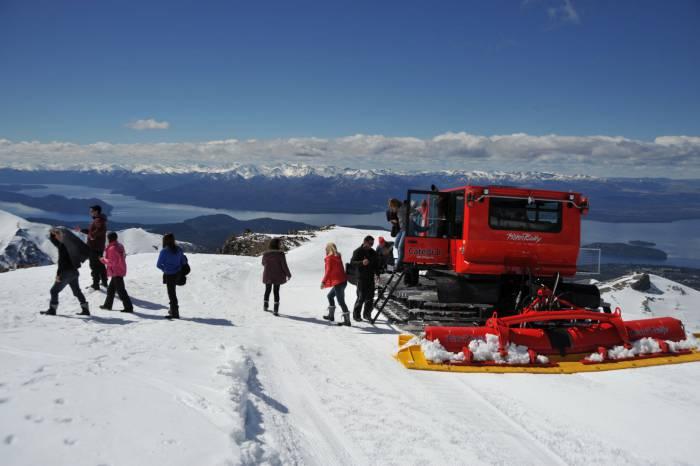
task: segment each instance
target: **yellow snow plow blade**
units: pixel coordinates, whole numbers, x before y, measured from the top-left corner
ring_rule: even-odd
[[[696,351],[689,353],[674,355],[666,355],[648,358],[591,364],[584,364],[580,361],[589,354],[573,354],[562,357],[553,356],[549,357],[551,364],[546,366],[511,366],[503,364],[485,365],[467,365],[444,363],[434,363],[426,359],[419,344],[402,347],[412,339],[413,335],[399,335],[399,347],[401,348],[395,356],[407,369],[438,371],[476,373],[527,373],[550,374],[570,374],[582,372],[594,372],[655,366],[700,361],[700,352]]]

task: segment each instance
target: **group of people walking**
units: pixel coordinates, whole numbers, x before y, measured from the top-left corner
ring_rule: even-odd
[[[91,289],[100,290],[101,286],[106,288],[106,295],[104,303],[99,308],[112,311],[116,294],[124,305],[120,312],[133,313],[134,307],[126,288],[124,279],[127,273],[126,250],[118,240],[117,232],[107,232],[107,218],[102,212],[101,206],[95,205],[89,209],[92,220],[88,228],[75,227],[74,231],[86,234],[85,243],[65,228],[51,228],[49,235],[50,242],[58,249],[58,267],[54,283],[50,290],[50,299],[49,308],[40,314],[47,315],[56,315],[60,292],[68,285],[82,307],[78,315],[90,316],[89,305],[79,285],[79,268],[82,262],[89,259],[92,280]],[[170,304],[167,318],[179,318],[179,308],[175,286],[182,281],[183,270],[189,267],[182,248],[177,245],[173,234],[169,233],[163,236],[163,246],[156,265],[163,273],[163,282],[166,286]]]
[[[375,283],[379,278],[384,263],[380,258],[380,254],[373,249],[374,240],[373,236],[365,236],[362,245],[353,252],[350,262],[351,266],[356,269],[357,287],[357,297],[353,310],[353,319],[358,322],[363,320],[371,320],[375,287]],[[347,286],[348,278],[342,256],[335,243],[329,242],[325,248],[325,262],[324,273],[320,285],[321,289],[331,288],[327,294],[328,305],[327,312],[322,318],[331,322],[335,322],[336,301],[342,312],[342,320],[336,325],[343,326],[351,326],[350,313],[345,300],[345,291]],[[279,238],[272,238],[269,243],[268,250],[264,252],[262,256],[264,292],[263,303],[263,311],[269,311],[269,301],[271,290],[274,294],[274,301],[273,314],[278,316],[280,305],[280,287],[292,278],[287,264],[285,255]],[[380,238],[380,248],[385,247],[383,238]]]
[[[89,258],[92,280],[91,289],[100,290],[101,286],[106,288],[106,298],[100,309],[113,311],[114,299],[117,294],[123,305],[121,312],[133,313],[134,307],[125,285],[127,271],[125,247],[118,241],[118,234],[114,232],[107,233],[107,218],[98,204],[89,208],[92,221],[88,228],[82,229],[76,226],[75,231],[84,233],[88,237],[84,243],[69,231],[63,228],[51,228],[50,241],[58,249],[58,268],[54,283],[51,288],[49,309],[40,313],[46,315],[55,315],[58,307],[58,296],[67,285],[81,304],[79,315],[90,315],[89,305],[79,285],[79,267],[82,262]],[[353,309],[353,319],[357,322],[371,319],[376,282],[383,271],[394,262],[392,243],[385,241],[382,236],[375,251],[373,236],[366,236],[360,246],[353,251],[349,264],[354,270],[357,289],[357,297]],[[162,246],[156,265],[163,273],[162,280],[166,287],[169,303],[168,319],[180,319],[177,286],[185,283],[189,267],[187,258],[171,232],[163,235]],[[321,289],[331,288],[327,294],[328,305],[327,314],[322,317],[331,322],[335,321],[336,300],[342,312],[342,318],[338,326],[351,326],[350,314],[345,298],[348,276],[342,257],[335,243],[326,244],[324,273],[321,283]],[[280,238],[272,238],[262,256],[264,292],[263,311],[269,311],[271,293],[273,298],[272,313],[279,316],[280,304],[280,286],[292,279]],[[390,211],[398,215],[386,216],[392,224],[392,236],[396,236],[400,256],[403,227],[400,203],[393,198],[390,202]]]

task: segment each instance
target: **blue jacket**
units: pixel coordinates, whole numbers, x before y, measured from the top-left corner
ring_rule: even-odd
[[[187,262],[182,249],[178,246],[174,252],[170,248],[165,248],[160,251],[159,257],[157,263],[158,268],[168,275],[176,274],[180,271],[182,264]]]

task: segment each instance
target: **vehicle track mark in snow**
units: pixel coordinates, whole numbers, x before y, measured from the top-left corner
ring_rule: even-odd
[[[653,463],[637,456],[623,449],[612,446],[586,432],[571,430],[570,426],[561,424],[555,420],[546,418],[541,414],[536,418],[514,398],[491,392],[482,391],[476,388],[466,380],[460,379],[460,383],[464,386],[486,405],[489,406],[511,425],[519,429],[540,446],[542,450],[548,452],[564,464],[582,465],[595,464],[608,464],[611,458],[615,458],[617,464],[623,464],[636,465]]]
[[[467,381],[460,377],[459,379],[462,386],[468,389],[476,400],[477,400],[501,418],[506,423],[522,434],[526,439],[532,442],[529,446],[535,447],[534,449],[539,450],[549,458],[551,464],[567,464],[567,461],[556,452],[547,444],[541,441],[523,425],[515,421],[512,416],[505,412],[497,405],[490,401],[482,392],[477,390]]]
[[[276,388],[283,389],[285,398],[290,402],[291,409],[298,409],[301,417],[296,420],[304,423],[300,426],[290,426],[287,421],[283,427],[283,434],[281,440],[289,442],[285,446],[287,452],[294,453],[293,462],[302,464],[311,461],[321,465],[330,464],[368,464],[372,461],[357,449],[354,454],[344,447],[348,437],[340,433],[338,427],[340,423],[329,414],[325,406],[319,401],[321,397],[307,379],[301,376],[303,372],[294,359],[290,356],[290,352],[280,341],[273,337],[267,346],[271,358],[263,356],[265,360],[264,368],[277,375],[284,374],[285,381]],[[314,457],[302,458],[293,450],[299,448],[295,436],[302,431],[316,431],[311,439],[306,439],[309,449],[306,454],[314,453]],[[326,444],[319,442],[320,438],[324,440]],[[309,429],[308,422],[314,427]]]

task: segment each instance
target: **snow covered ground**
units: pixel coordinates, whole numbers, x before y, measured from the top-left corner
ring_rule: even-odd
[[[340,228],[324,232],[287,255],[294,278],[282,288],[281,316],[263,312],[260,258],[189,254],[192,272],[185,287],[179,288],[181,321],[165,321],[167,297],[155,265],[156,253],[129,255],[127,288],[134,299],[135,315],[97,310],[104,296],[98,292],[87,295],[95,316],[86,319],[74,315],[79,306],[68,290],[62,292],[58,317],[40,316],[37,312],[46,308],[55,265],[0,274],[0,456],[2,465],[52,464],[73,465],[103,465],[341,464],[696,464],[700,409],[700,363],[577,375],[489,374],[449,374],[406,370],[391,357],[397,347],[397,331],[380,321],[375,327],[363,322],[347,329],[331,326],[320,318],[327,302],[319,287],[323,266],[323,249],[326,241],[335,241],[346,257],[360,242],[366,231]],[[668,314],[679,313],[697,325],[700,302],[696,293],[680,294],[684,309],[669,309]],[[637,307],[625,316],[645,315],[642,296],[622,291],[605,296]],[[88,268],[82,268],[83,286],[89,282]],[[348,288],[349,302],[354,302],[354,288]],[[662,292],[666,284],[651,277]]]

